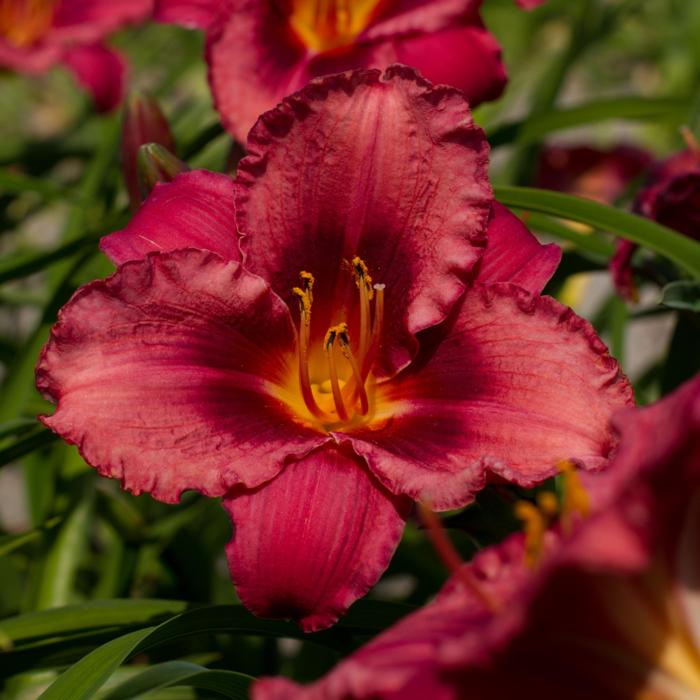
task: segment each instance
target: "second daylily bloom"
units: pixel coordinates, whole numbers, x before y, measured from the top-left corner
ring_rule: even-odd
[[[319,79],[259,119],[234,182],[225,176],[196,170],[157,186],[126,229],[103,239],[103,249],[119,266],[115,276],[83,287],[63,309],[37,369],[38,387],[59,406],[44,422],[79,448],[86,460],[105,475],[120,478],[126,488],[174,503],[185,488],[223,497],[235,529],[227,555],[241,600],[259,615],[297,618],[307,631],[328,626],[378,579],[398,542],[411,500],[429,500],[437,510],[463,506],[491,477],[531,485],[555,473],[558,460],[572,459],[588,470],[603,467],[617,443],[607,424],[611,411],[632,401],[630,386],[588,323],[540,292],[560,260],[558,247],[540,245],[514,216],[493,201],[487,177],[488,147],[460,92],[444,86],[435,87],[399,65],[385,72],[361,71]]]
[[[99,110],[110,110],[118,104],[123,94],[125,65],[121,56],[101,43],[105,37],[127,24],[145,20],[152,12],[154,0],[0,0],[0,66],[19,72],[34,74],[41,73],[58,64],[64,64],[91,94]]]
[[[620,451],[606,472],[583,476],[592,510],[588,518],[546,534],[541,543],[539,561],[529,560],[525,539],[519,534],[483,551],[447,583],[435,602],[409,616],[340,663],[327,677],[305,688],[283,679],[264,679],[253,687],[253,700],[469,700],[509,700],[520,697],[566,700],[691,700],[700,696],[700,608],[698,604],[698,578],[700,569],[700,383],[699,376],[653,407],[622,411],[613,421],[621,436]]]
[[[481,0],[236,0],[226,3],[209,0],[156,0],[156,18],[205,29],[207,36],[207,59],[210,65],[209,76],[216,104],[226,126],[241,142],[260,113],[271,108],[285,96],[299,89],[314,77],[356,68],[385,68],[396,61],[413,66],[432,82],[450,84],[464,91],[472,106],[500,96],[506,81],[500,46],[485,28],[479,14]]]

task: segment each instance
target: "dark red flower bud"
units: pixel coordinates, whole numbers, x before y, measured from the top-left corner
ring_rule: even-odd
[[[159,144],[171,152],[175,152],[175,144],[168,122],[155,99],[148,95],[136,93],[130,96],[125,109],[122,133],[121,155],[124,179],[127,188],[132,209],[138,208],[144,196],[140,185],[138,173],[138,160],[140,148],[145,144]]]

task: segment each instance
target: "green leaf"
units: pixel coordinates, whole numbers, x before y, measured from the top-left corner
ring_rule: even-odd
[[[526,187],[499,186],[494,188],[496,199],[507,206],[584,223],[599,229],[610,232],[639,244],[668,258],[700,280],[700,244],[687,237],[648,219],[632,214],[589,200],[555,192]]]
[[[545,113],[536,115],[524,120],[512,122],[496,127],[488,135],[489,142],[493,147],[516,141],[521,144],[530,144],[539,141],[552,132],[579,126],[610,120],[643,120],[655,121],[666,119],[681,124],[686,117],[691,103],[690,99],[664,98],[624,97],[595,101],[574,107],[560,110],[550,110]]]
[[[101,700],[129,700],[150,691],[168,687],[185,685],[216,692],[234,700],[248,700],[248,689],[254,678],[245,674],[228,671],[206,669],[205,667],[185,661],[171,661],[156,665],[126,681],[104,696]]]
[[[183,601],[151,599],[116,600],[92,601],[81,604],[28,613],[0,621],[0,632],[16,646],[40,639],[94,630],[107,627],[137,625],[150,625],[166,616],[170,616],[183,611],[188,604]]]
[[[0,193],[22,194],[28,192],[36,193],[46,200],[65,200],[75,204],[83,204],[85,203],[78,193],[68,189],[47,179],[33,177],[0,169]]]
[[[36,450],[46,446],[58,439],[57,435],[47,429],[42,429],[41,431],[35,432],[28,436],[22,438],[10,445],[0,450],[0,467],[12,462]]]
[[[46,532],[50,530],[62,521],[60,517],[54,517],[49,520],[42,526],[26,532],[14,535],[0,537],[0,556],[3,556],[23,546],[27,543],[37,539]]]
[[[700,312],[700,283],[692,281],[681,280],[673,282],[665,286],[662,292],[661,304],[669,308],[687,310],[696,312]]]
[[[240,606],[214,606],[187,611],[164,622],[160,625],[128,634],[113,640],[96,649],[66,670],[40,697],[44,700],[56,700],[68,698],[79,700],[90,697],[126,659],[151,648],[190,636],[206,633],[223,633],[256,634],[265,636],[298,638],[346,651],[352,648],[352,635],[368,636],[379,632],[395,622],[413,609],[409,606],[375,601],[359,601],[335,628],[312,635],[305,634],[293,623],[275,620],[259,619]]]

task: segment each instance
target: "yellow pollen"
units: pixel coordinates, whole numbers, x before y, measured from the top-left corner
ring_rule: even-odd
[[[544,540],[547,530],[558,515],[563,532],[567,535],[571,533],[577,514],[581,519],[588,516],[590,509],[589,497],[581,482],[576,466],[570,460],[564,460],[556,464],[564,480],[561,501],[551,491],[543,491],[537,494],[536,504],[523,500],[517,502],[515,506],[515,515],[522,522],[525,535],[525,562],[531,568],[535,568],[540,562],[544,549]]]
[[[306,47],[317,52],[330,51],[351,45],[378,13],[383,0],[290,0],[291,10],[288,16],[289,26]]]
[[[50,27],[54,16],[57,0],[0,0],[0,35],[15,46],[24,47],[33,44],[45,34]]]
[[[310,413],[311,425],[326,431],[348,429],[355,426],[363,425],[372,420],[372,406],[367,386],[374,386],[370,378],[372,365],[378,349],[382,325],[384,297],[384,285],[373,285],[366,264],[360,258],[354,257],[350,269],[358,285],[360,309],[360,338],[356,346],[352,343],[348,324],[343,322],[330,327],[326,333],[321,346],[322,355],[310,351],[314,277],[311,273],[304,271],[300,273],[300,284],[291,290],[299,305],[300,319],[298,333],[298,383],[304,408]],[[301,407],[292,399],[289,403],[296,409]],[[369,299],[375,299],[374,314]]]

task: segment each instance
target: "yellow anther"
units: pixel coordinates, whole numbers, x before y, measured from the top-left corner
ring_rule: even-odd
[[[297,297],[300,305],[300,311],[308,318],[305,318],[305,323],[308,323],[309,321],[308,315],[310,314],[312,301],[311,297],[309,292],[305,291],[299,287],[294,287],[292,290],[292,294]]]
[[[368,270],[366,263],[358,256],[354,256],[351,261],[352,272],[358,289],[362,290],[363,286],[366,290],[368,300],[372,300],[374,293],[373,282]]]
[[[340,386],[334,354],[334,344],[338,336],[347,334],[348,327],[346,323],[342,323],[330,328],[327,332],[324,341],[324,345],[327,356],[332,393],[337,414],[341,421],[347,421],[349,417],[347,409],[344,402],[342,392]]]
[[[563,487],[563,496],[560,510],[561,516],[562,528],[566,534],[570,533],[573,525],[574,517],[577,513],[580,517],[587,517],[590,511],[590,502],[589,497],[582,483],[576,467],[570,460],[564,460],[556,464],[562,476],[564,482]]]
[[[545,513],[532,503],[528,501],[520,500],[515,505],[515,515],[522,522],[525,535],[525,561],[527,566],[534,569],[538,564],[541,559],[544,546],[544,539],[548,524],[548,519]]]

